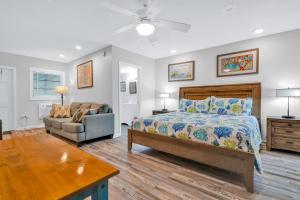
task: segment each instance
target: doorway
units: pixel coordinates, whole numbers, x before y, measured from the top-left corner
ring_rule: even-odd
[[[122,62],[120,62],[119,65],[119,102],[120,120],[120,124],[122,125],[126,125],[130,126],[132,121],[134,117],[139,117],[140,115],[140,82],[139,80],[140,68],[141,67],[130,64]]]
[[[15,84],[16,80],[15,76],[16,76],[15,68],[9,67],[4,67],[0,66],[0,92],[1,96],[0,101],[0,118],[2,121],[2,127],[3,131],[10,131],[15,129],[16,122],[15,121],[15,116],[16,108],[15,103],[16,105],[16,99],[13,97],[17,94],[15,94],[15,89],[16,85]]]

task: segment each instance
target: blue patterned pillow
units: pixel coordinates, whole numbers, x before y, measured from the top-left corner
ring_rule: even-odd
[[[182,99],[180,100],[179,109],[180,112],[184,112],[199,113],[208,113],[210,101],[210,97],[203,100],[196,100]]]
[[[209,113],[216,114],[220,114],[239,115],[251,115],[252,109],[252,99],[250,98],[218,98],[213,96],[212,98],[211,96],[211,101],[209,111]]]

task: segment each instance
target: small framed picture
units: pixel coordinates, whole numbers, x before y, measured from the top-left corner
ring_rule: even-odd
[[[129,93],[132,94],[136,94],[137,93],[137,89],[136,82],[129,82]]]
[[[217,77],[231,76],[242,75],[253,74],[257,74],[259,70],[259,49],[257,48],[253,49],[242,51],[219,55],[217,57]]]
[[[122,92],[126,92],[126,82],[125,81],[121,81],[120,84],[120,91]]]
[[[93,61],[91,60],[84,63],[78,65],[77,68],[77,85],[78,89],[93,87]]]
[[[187,81],[194,80],[195,66],[195,61],[190,61],[186,62],[183,62],[179,63],[171,64],[168,65],[168,80],[169,82],[176,81]]]

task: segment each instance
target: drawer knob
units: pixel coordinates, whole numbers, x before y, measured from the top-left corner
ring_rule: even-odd
[[[287,123],[289,124],[287,125],[291,127],[293,125],[291,123]]]
[[[291,141],[286,141],[287,144],[293,144],[293,142]]]
[[[293,133],[293,131],[286,131],[286,133]]]

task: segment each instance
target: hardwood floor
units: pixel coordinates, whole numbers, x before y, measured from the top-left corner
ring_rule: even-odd
[[[262,156],[264,172],[262,175],[255,174],[255,194],[250,194],[245,190],[241,176],[216,169],[191,161],[183,159],[147,148],[138,145],[134,145],[132,153],[127,153],[127,140],[126,127],[123,127],[122,136],[118,138],[101,140],[83,145],[81,149],[114,165],[120,170],[120,174],[112,178],[109,183],[109,195],[111,200],[131,199],[135,200],[140,199],[161,199],[165,200],[190,199],[222,199],[226,200],[233,199],[300,199],[300,154],[291,154],[284,152],[262,152]],[[14,132],[10,135],[5,135],[4,138],[17,137],[30,134],[45,133],[41,128],[36,130],[21,132]]]

